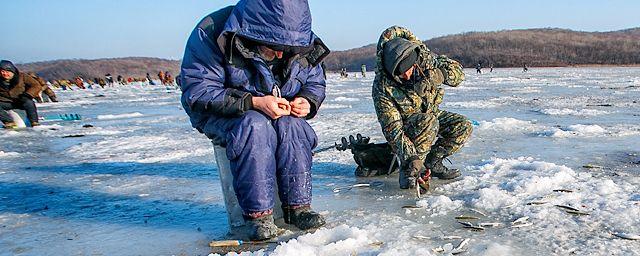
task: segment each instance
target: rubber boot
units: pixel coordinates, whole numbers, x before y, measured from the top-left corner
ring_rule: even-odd
[[[40,125],[39,122],[35,121],[33,122],[31,122],[31,127],[35,127]]]
[[[260,217],[254,218],[249,218],[246,216],[244,216],[246,224],[248,228],[248,235],[250,240],[255,241],[265,240],[273,238],[277,236],[278,228],[274,223],[274,219],[272,214],[268,214]]]
[[[293,225],[302,230],[314,229],[322,226],[326,224],[326,222],[323,216],[311,210],[310,206],[291,207],[287,207],[283,206],[283,215],[285,223]]]

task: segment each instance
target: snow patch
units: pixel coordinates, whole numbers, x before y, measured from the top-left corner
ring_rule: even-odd
[[[344,224],[341,225],[333,228],[321,228],[313,233],[300,236],[278,245],[270,256],[305,256],[328,255],[345,255],[345,253],[354,255],[371,251],[370,244],[376,242],[369,237],[368,231],[354,227],[350,227]],[[237,255],[258,256],[265,255],[264,251],[258,251],[253,253],[243,252],[242,254],[228,253],[227,256]],[[219,256],[219,254],[210,254],[210,256]]]
[[[320,109],[320,111],[327,109],[341,109],[352,108],[352,106],[351,105],[337,104],[323,104]]]
[[[21,154],[20,153],[16,152],[8,152],[0,151],[0,158],[10,158],[17,157]]]
[[[534,131],[540,127],[536,124],[535,124],[530,121],[526,121],[513,118],[505,117],[500,118],[496,118],[491,121],[481,121],[480,124],[479,129],[483,130],[500,131]]]
[[[604,136],[608,133],[604,128],[598,125],[588,125],[576,124],[563,129],[557,129],[550,134],[550,137],[564,138],[579,137],[597,137]]]
[[[591,116],[604,115],[609,114],[609,112],[600,110],[588,109],[583,109],[577,110],[566,108],[562,108],[564,109],[545,109],[538,111],[541,113],[549,115],[561,115],[582,116]]]
[[[333,101],[340,102],[353,102],[361,100],[357,98],[353,98],[341,96],[340,97],[336,97]]]
[[[473,199],[471,202],[473,207],[478,208],[492,210],[498,209],[516,203],[516,198],[505,191],[500,189],[495,185],[488,188],[483,188],[478,191],[477,194],[478,197]]]
[[[427,209],[432,212],[432,216],[442,215],[446,215],[450,211],[452,211],[461,208],[463,204],[463,201],[457,200],[452,200],[448,197],[443,195],[433,196],[417,201],[416,204],[419,207]]]
[[[517,255],[510,247],[496,243],[491,243],[490,245],[486,247],[486,249],[478,254],[476,255],[491,256],[506,256]]]
[[[135,113],[118,114],[114,115],[99,115],[98,114],[97,119],[102,120],[122,119],[139,117],[145,116],[144,115],[138,112],[133,112]]]
[[[474,108],[483,109],[492,108],[496,108],[503,105],[495,102],[486,101],[482,100],[478,100],[479,101],[454,102],[447,102],[443,103],[445,106],[450,107],[468,108],[472,109]]]

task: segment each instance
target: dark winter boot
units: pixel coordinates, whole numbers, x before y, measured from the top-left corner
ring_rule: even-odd
[[[443,165],[442,160],[444,159],[437,159],[431,166],[430,168],[432,177],[436,177],[440,179],[444,179],[446,180],[450,179],[454,179],[460,176],[461,176],[461,172],[457,169],[449,168]]]
[[[283,206],[283,215],[285,223],[293,225],[302,230],[306,230],[316,228],[323,226],[326,222],[323,216],[311,210],[310,206],[288,207]]]
[[[273,214],[269,214],[265,215],[255,218],[251,218],[244,215],[245,220],[248,230],[248,235],[250,240],[256,241],[269,239],[273,238],[277,236],[278,228],[274,223]]]
[[[457,169],[450,169],[443,165],[442,161],[446,157],[443,152],[442,148],[436,148],[431,151],[427,156],[425,162],[425,166],[430,169],[431,173],[431,177],[436,177],[440,179],[453,179],[461,176],[461,172]]]
[[[15,122],[7,122],[3,124],[5,129],[16,129],[18,128]]]

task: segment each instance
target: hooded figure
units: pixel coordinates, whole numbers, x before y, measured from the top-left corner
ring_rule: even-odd
[[[460,176],[459,170],[446,168],[442,163],[443,159],[459,150],[468,139],[472,131],[472,124],[465,116],[439,109],[439,104],[443,101],[444,90],[440,85],[458,86],[464,79],[462,67],[459,63],[442,55],[438,56],[431,53],[428,48],[407,29],[395,26],[385,30],[380,37],[377,47],[377,68],[372,93],[377,116],[384,135],[401,164],[399,182],[401,189],[412,188],[418,183],[428,186],[428,179],[432,176],[444,179],[451,179]]]
[[[247,223],[253,227],[252,239],[265,239],[276,236],[276,228],[271,214],[274,206],[274,190],[277,186],[286,222],[303,229],[315,228],[324,224],[324,218],[310,209],[311,197],[311,178],[312,150],[317,146],[317,136],[306,120],[315,116],[325,97],[325,75],[321,61],[330,51],[311,30],[311,18],[307,0],[241,0],[237,5],[221,9],[207,16],[196,26],[188,40],[178,81],[183,92],[181,100],[194,128],[203,133],[218,145],[225,146],[234,179],[234,188]]]
[[[18,109],[26,110],[27,117],[33,127],[39,125],[38,118],[37,109],[33,100],[35,97],[39,96],[39,93],[42,89],[41,84],[34,78],[27,74],[19,72],[19,71],[12,62],[3,59],[0,63],[0,72],[2,72],[0,79],[0,119],[6,128],[13,128],[17,127],[14,121],[7,112],[7,110]]]

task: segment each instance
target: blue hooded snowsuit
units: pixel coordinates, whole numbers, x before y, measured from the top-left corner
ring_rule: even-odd
[[[311,30],[311,18],[307,0],[241,0],[237,5],[221,9],[205,17],[196,27],[188,39],[179,80],[183,94],[181,100],[194,128],[205,134],[217,144],[226,146],[226,155],[230,161],[234,180],[234,189],[240,205],[246,215],[274,208],[274,189],[277,184],[282,203],[286,206],[307,205],[311,203],[311,178],[312,150],[317,144],[316,134],[305,119],[287,115],[273,121],[262,113],[252,109],[251,97],[271,95],[278,90],[282,97],[290,101],[296,97],[304,97],[311,105],[311,112],[306,118],[313,118],[325,97],[325,76],[321,61],[330,51]],[[268,64],[242,43],[247,40],[270,46],[285,46],[289,55],[285,76],[275,76]]]

